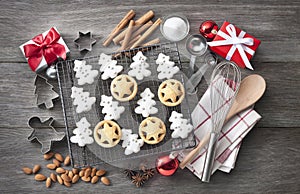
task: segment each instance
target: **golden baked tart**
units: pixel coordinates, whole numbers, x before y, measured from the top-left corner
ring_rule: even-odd
[[[105,148],[108,148],[113,147],[118,144],[121,139],[122,134],[121,129],[118,124],[113,121],[107,120],[103,120],[97,124],[94,130],[94,138],[96,142],[96,143]]]
[[[124,74],[122,74],[113,79],[113,80],[111,83],[110,89],[111,91],[112,96],[117,100],[123,102],[128,101],[134,98],[137,92],[138,88],[137,84],[134,78]]]
[[[156,144],[162,141],[164,138],[166,134],[166,128],[164,123],[159,118],[155,117],[148,117],[141,122],[139,128],[139,135],[144,141],[145,142],[149,144]]]
[[[180,81],[174,79],[170,79],[161,83],[158,89],[158,95],[160,102],[167,106],[176,106],[180,104],[184,98],[185,96],[185,92],[184,87]]]

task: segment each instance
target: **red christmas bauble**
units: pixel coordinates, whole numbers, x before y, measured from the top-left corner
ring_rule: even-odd
[[[207,40],[212,40],[216,35],[218,31],[218,26],[215,22],[211,20],[206,20],[208,21],[204,21],[200,26],[199,31]]]
[[[168,156],[168,155],[166,156],[161,157],[156,160],[156,168],[159,173],[164,176],[170,176],[174,174],[178,168],[179,164],[178,159],[176,158],[173,159]]]

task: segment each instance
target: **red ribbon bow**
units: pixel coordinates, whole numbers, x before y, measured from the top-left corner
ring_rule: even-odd
[[[60,36],[58,32],[53,28],[52,27],[44,38],[42,34],[38,35],[32,39],[36,44],[28,44],[24,46],[24,50],[25,56],[28,60],[29,65],[34,72],[41,62],[43,57],[43,55],[45,59],[48,65],[49,65],[55,61],[59,57],[66,59],[66,52],[65,47],[61,44],[57,43],[57,42],[60,38]]]

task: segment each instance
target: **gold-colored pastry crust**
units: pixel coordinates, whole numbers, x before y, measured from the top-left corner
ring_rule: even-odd
[[[113,147],[118,144],[121,139],[122,134],[121,129],[118,124],[113,121],[107,120],[103,120],[97,124],[94,130],[94,138],[96,142],[96,143],[105,148],[108,148]]]
[[[112,96],[117,100],[123,102],[128,101],[134,98],[137,92],[138,88],[137,84],[135,80],[135,79],[130,76],[123,74],[122,74],[113,79],[113,80],[111,83],[110,89],[111,91]]]
[[[185,92],[184,87],[180,81],[174,79],[170,79],[161,83],[158,89],[158,95],[160,102],[167,106],[176,106],[180,104],[184,98],[185,96]]]
[[[156,144],[160,142],[164,139],[166,132],[166,128],[164,123],[159,118],[155,117],[148,117],[142,121],[139,127],[139,135],[144,141],[145,142],[149,144]]]

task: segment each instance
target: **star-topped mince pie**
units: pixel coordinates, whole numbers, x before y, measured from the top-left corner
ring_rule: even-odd
[[[140,136],[144,141],[145,142],[149,144],[156,144],[160,142],[164,139],[166,132],[166,128],[164,123],[159,118],[155,117],[148,117],[142,121],[139,127],[139,134]]]
[[[105,148],[108,148],[113,147],[118,144],[121,139],[122,133],[120,128],[118,124],[112,121],[108,120],[103,120],[97,124],[94,130],[94,138],[97,143],[101,146]]]
[[[113,80],[111,83],[111,88],[110,86],[112,96],[119,101],[123,102],[128,101],[134,98],[137,92],[137,88],[138,89],[136,81],[131,77],[127,75],[123,74],[122,74],[113,79]]]
[[[178,81],[174,79],[170,79],[161,83],[158,90],[158,95],[159,99],[164,105],[169,106],[176,106],[180,104],[184,98],[185,94],[184,86]]]

